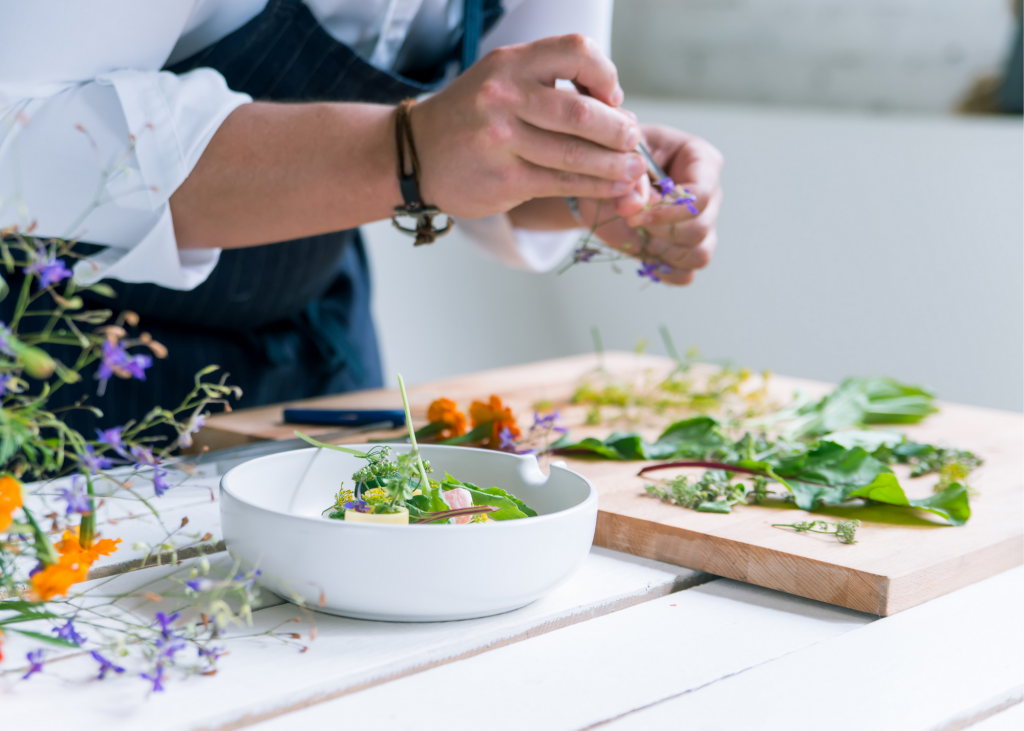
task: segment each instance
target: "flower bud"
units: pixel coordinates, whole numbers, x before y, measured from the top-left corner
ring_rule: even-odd
[[[19,350],[18,354],[18,358],[25,372],[32,377],[38,379],[45,379],[50,377],[54,372],[56,365],[52,357],[42,349],[34,346],[28,346]]]

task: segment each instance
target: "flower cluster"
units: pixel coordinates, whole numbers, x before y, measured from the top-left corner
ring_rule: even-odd
[[[647,249],[650,238],[648,231],[642,227],[637,228],[641,243],[639,249],[633,250],[625,246],[620,250],[607,245],[597,237],[598,229],[621,220],[622,216],[614,215],[602,220],[600,217],[602,206],[599,204],[594,222],[587,233],[581,238],[569,261],[558,273],[563,273],[576,264],[598,262],[611,262],[615,270],[619,271],[615,264],[628,256],[639,260],[640,264],[636,274],[641,278],[656,283],[663,281],[663,277],[673,271],[671,267]],[[647,204],[644,211],[655,211],[669,207],[684,206],[691,216],[697,216],[701,213],[696,204],[697,198],[689,189],[679,187],[669,176],[652,182],[652,187],[660,196]]]
[[[158,498],[171,487],[170,470],[182,461],[175,450],[192,445],[192,436],[202,427],[211,405],[228,406],[228,399],[241,396],[238,388],[203,379],[218,368],[205,368],[196,375],[193,388],[176,408],[153,408],[136,420],[99,430],[92,439],[64,423],[66,411],[48,407],[49,395],[59,388],[82,382],[82,371],[95,367],[99,393],[104,393],[113,379],[143,379],[156,360],[167,356],[167,349],[147,333],[129,334],[139,323],[138,315],[124,310],[110,323],[112,312],[87,308],[81,294],[86,290],[111,298],[115,291],[103,283],[84,286],[74,279],[69,262],[77,258],[73,242],[55,239],[41,240],[8,228],[0,232],[0,294],[8,289],[8,277],[21,277],[22,284],[9,320],[0,323],[0,597],[20,597],[14,601],[0,601],[0,626],[36,640],[42,635],[22,628],[21,621],[55,618],[50,644],[87,649],[99,666],[99,679],[127,672],[110,652],[123,653],[125,645],[137,642],[154,648],[157,659],[149,670],[155,690],[180,651],[177,641],[163,630],[152,638],[140,631],[137,620],[127,621],[107,645],[87,642],[68,609],[81,599],[77,589],[97,561],[116,552],[122,539],[98,536],[97,508],[110,499],[138,499],[157,515],[157,509],[134,485],[139,477],[151,483]],[[24,679],[43,671],[50,650],[34,649],[27,653]],[[67,365],[58,361],[48,350],[52,345],[77,350]],[[218,653],[203,645],[199,657],[206,668]],[[249,597],[253,590],[228,579],[229,589]],[[156,551],[175,551],[172,530]],[[176,432],[178,439],[161,443],[156,430]],[[44,515],[54,523],[45,531],[36,515]],[[100,410],[80,401],[73,408],[88,408],[102,419]],[[28,328],[29,323],[46,323],[37,331]],[[22,484],[26,477],[46,481]],[[58,531],[62,536],[55,542],[49,533]]]
[[[116,551],[121,539],[101,539],[87,546],[83,545],[77,534],[65,529],[62,539],[55,547],[60,557],[56,562],[45,565],[31,576],[32,595],[35,600],[45,602],[57,596],[65,596],[72,585],[84,581],[92,564],[102,556],[110,555]]]
[[[520,437],[522,433],[510,408],[505,406],[497,395],[491,395],[487,402],[475,401],[470,405],[470,414],[471,424],[474,429],[483,428],[489,432],[483,442],[484,446],[494,449],[501,449],[503,443],[507,445]]]
[[[432,402],[428,408],[427,417],[429,423],[441,425],[440,430],[436,433],[439,439],[444,440],[462,436],[466,433],[466,418],[464,413],[459,411],[455,402],[446,398],[441,398]]]

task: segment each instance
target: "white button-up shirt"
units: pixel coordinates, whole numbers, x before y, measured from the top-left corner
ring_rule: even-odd
[[[252,99],[230,89],[217,71],[202,68],[179,76],[159,69],[189,56],[239,28],[263,9],[267,0],[0,0],[0,219],[0,229],[17,224],[23,231],[35,221],[35,236],[79,239],[111,247],[75,268],[77,278],[86,283],[109,277],[128,282],[150,282],[176,289],[191,289],[203,281],[217,264],[219,249],[178,250],[168,199],[189,174],[219,126],[234,109]],[[377,66],[401,71],[416,58],[443,52],[461,22],[462,0],[304,0],[328,33],[362,52]],[[573,32],[586,33],[608,50],[612,0],[504,0],[505,14],[482,42],[481,53],[502,45]],[[571,248],[575,234],[518,231],[502,215],[459,224],[483,248],[510,266],[538,270],[551,269]]]

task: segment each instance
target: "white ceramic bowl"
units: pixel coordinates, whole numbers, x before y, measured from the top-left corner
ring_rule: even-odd
[[[259,567],[264,584],[287,600],[300,595],[311,608],[354,618],[394,621],[433,621],[475,618],[513,610],[544,596],[568,578],[583,562],[593,542],[597,513],[597,491],[585,477],[555,462],[546,477],[533,457],[479,449],[425,445],[421,448],[436,477],[448,472],[459,479],[485,487],[497,486],[511,492],[537,511],[538,517],[464,525],[389,525],[345,522],[321,517],[321,511],[331,505],[342,480],[351,488],[351,474],[366,462],[353,456],[331,450],[306,449],[260,457],[231,469],[221,481],[221,520],[228,551],[246,565]],[[380,445],[345,445],[360,450]],[[395,446],[396,452],[407,451],[409,446]]]

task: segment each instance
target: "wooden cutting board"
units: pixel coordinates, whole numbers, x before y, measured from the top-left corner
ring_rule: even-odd
[[[915,441],[970,449],[986,460],[973,477],[972,519],[963,527],[952,527],[928,513],[880,507],[824,509],[811,515],[788,503],[738,507],[729,515],[698,513],[648,497],[636,472],[644,463],[565,458],[569,465],[591,479],[601,494],[595,543],[606,547],[699,570],[878,615],[890,615],[1023,563],[1024,555],[1024,414],[944,403],[940,413],[905,431]],[[605,436],[612,428],[638,429],[652,440],[659,433],[661,424],[583,427],[584,409],[567,404],[580,379],[597,367],[597,356],[587,355],[504,368],[414,386],[409,391],[414,420],[424,420],[427,404],[444,395],[466,408],[471,400],[498,394],[527,425],[532,404],[544,399],[562,407],[562,417],[575,435]],[[292,438],[295,427],[282,424],[282,405],[237,411],[212,417],[197,436],[197,445],[217,449],[263,440]],[[830,536],[796,533],[770,525],[819,518],[835,520],[855,517],[863,520],[855,545],[843,545]],[[400,408],[401,400],[396,390],[374,390],[308,400],[291,404],[323,408]],[[605,370],[621,376],[665,373],[671,364],[666,358],[611,352],[602,357]],[[773,376],[769,392],[777,401],[786,402],[797,388],[819,396],[832,388],[827,384]],[[910,497],[927,496],[935,479],[901,480]],[[393,431],[336,440],[354,442],[397,433]],[[337,431],[329,426],[302,430],[313,435]]]

